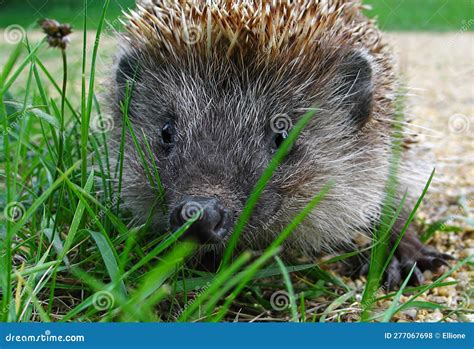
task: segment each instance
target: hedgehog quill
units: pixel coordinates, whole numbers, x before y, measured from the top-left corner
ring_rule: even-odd
[[[304,255],[310,257],[352,245],[356,235],[361,232],[369,234],[377,225],[390,165],[391,144],[390,140],[398,88],[391,51],[374,23],[362,14],[363,6],[357,0],[271,1],[180,1],[151,0],[138,2],[137,8],[126,14],[126,33],[120,36],[120,48],[113,76],[110,80],[110,105],[117,125],[121,126],[123,118],[121,104],[126,97],[127,85],[133,84],[128,115],[142,145],[149,144],[152,151],[150,163],[156,163],[165,192],[166,211],[155,210],[153,220],[154,230],[177,229],[197,211],[201,214],[185,233],[202,244],[203,255],[212,254],[217,260],[226,247],[232,229],[254,186],[292,127],[306,111],[317,105],[315,114],[265,188],[247,226],[239,238],[238,247],[259,250],[268,246],[282,230],[331,179],[335,184],[317,207],[285,242],[283,254],[287,256]],[[395,287],[417,262],[412,279],[415,284],[423,282],[422,270],[437,270],[450,257],[420,243],[414,228],[410,227],[401,241],[387,271],[388,287]],[[125,144],[123,187],[121,194],[125,204],[138,219],[145,220],[156,199],[156,192],[151,184],[132,140],[127,136]],[[415,197],[420,194],[420,185],[426,178],[417,179],[410,163],[404,163],[395,202],[399,202],[405,191]],[[391,244],[395,242],[411,209],[407,208],[401,214],[391,233]],[[117,127],[113,138],[119,144],[121,127]]]

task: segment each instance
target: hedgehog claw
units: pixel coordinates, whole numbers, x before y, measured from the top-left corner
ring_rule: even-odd
[[[423,273],[426,269],[435,272],[443,266],[450,266],[448,261],[454,259],[452,256],[438,251],[430,246],[423,245],[419,239],[413,234],[408,234],[401,241],[385,272],[384,278],[387,291],[391,291],[397,288],[406,278],[415,264],[416,266],[409,280],[409,284],[417,286],[422,284],[426,281]],[[367,275],[369,267],[369,256],[355,256],[348,261],[350,266],[348,275],[355,276]]]
[[[418,266],[415,266],[414,270],[410,278],[409,283],[412,285],[417,286],[422,284],[425,282],[425,278],[422,272]],[[414,265],[412,265],[407,272],[408,274],[409,272],[413,266]]]
[[[439,268],[444,265],[445,266],[449,266],[449,263],[444,259],[439,257],[427,256],[419,259],[418,258],[417,265],[423,270],[435,270]]]
[[[360,270],[359,275],[359,276],[366,275],[367,275],[367,274],[369,270],[369,263],[364,263],[366,264],[363,264]]]
[[[402,265],[396,256],[394,256],[387,269],[385,272],[385,285],[387,291],[392,291],[396,289],[403,281],[408,275],[413,267],[414,262],[406,262]],[[418,266],[416,266],[410,278],[409,283],[416,286],[424,283],[425,279],[421,270]]]
[[[407,277],[413,266],[416,262],[416,265],[408,284],[417,286],[422,284],[425,282],[424,271],[429,270],[435,272],[443,266],[449,266],[448,260],[453,260],[452,256],[440,252],[429,246],[423,245],[416,235],[410,234],[404,237],[398,246],[394,258],[398,259],[400,267],[400,278],[397,283],[401,283]],[[393,285],[388,282],[388,289],[391,290]]]
[[[386,270],[385,279],[386,286],[389,291],[394,289],[400,284],[401,278],[399,262],[398,258],[394,256],[388,266]]]

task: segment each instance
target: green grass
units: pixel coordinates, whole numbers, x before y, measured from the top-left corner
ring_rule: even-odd
[[[372,6],[372,10],[365,12],[371,17],[377,17],[381,29],[388,31],[474,31],[474,25],[472,18],[472,13],[474,13],[474,3],[470,0],[368,0],[363,2]]]
[[[381,28],[388,31],[447,31],[474,30],[472,23],[473,5],[471,0],[364,0],[364,3],[372,6],[373,10],[366,13],[371,17],[377,17]],[[77,29],[83,28],[82,15],[82,0],[71,1],[62,4],[57,2],[45,2],[43,6],[40,2],[33,2],[31,6],[28,2],[10,1],[0,4],[0,27],[16,24],[27,27],[42,17],[54,18],[62,22],[70,23]],[[113,0],[107,15],[107,21],[117,27],[116,19],[121,13],[121,9],[126,9],[133,6],[134,0]],[[96,28],[100,22],[99,15],[103,2],[98,0],[88,0],[88,28]]]
[[[231,320],[248,321],[270,313],[270,319],[285,321],[342,321],[353,312],[351,304],[358,304],[360,311],[366,310],[362,320],[389,321],[396,313],[411,306],[421,308],[438,306],[418,300],[420,296],[434,288],[446,285],[445,279],[468,261],[461,261],[433,283],[417,287],[404,287],[397,293],[380,295],[377,291],[383,269],[374,268],[369,277],[363,302],[357,302],[356,295],[364,291],[328,270],[327,266],[349,257],[355,253],[337,256],[326,262],[285,265],[279,257],[280,246],[333,187],[331,182],[300,212],[265,251],[258,255],[250,251],[237,253],[234,248],[240,232],[244,229],[262,190],[314,112],[303,115],[281,147],[256,185],[239,220],[224,262],[216,274],[193,269],[185,262],[195,253],[196,245],[178,240],[193,221],[188,222],[176,232],[166,231],[152,239],[145,237],[149,222],[139,226],[120,208],[116,193],[110,184],[111,179],[121,182],[121,165],[112,169],[106,158],[99,156],[99,151],[107,153],[107,135],[93,132],[90,127],[92,118],[103,117],[96,95],[101,55],[108,47],[102,39],[100,29],[106,18],[105,11],[99,16],[97,37],[92,48],[74,41],[67,51],[67,93],[63,94],[61,51],[46,48],[45,40],[1,46],[8,56],[3,58],[0,79],[0,124],[2,128],[0,160],[0,208],[3,213],[0,222],[0,321],[214,321]],[[150,147],[147,143],[139,152],[145,166],[152,165],[146,172],[157,190],[158,198],[163,197],[158,168],[149,160]],[[142,136],[128,121],[128,97],[122,103],[124,118],[122,134],[129,133],[134,139]],[[392,305],[377,315],[372,313],[373,305],[382,299],[393,300]],[[287,295],[288,307],[276,307],[272,296]],[[380,260],[388,250],[371,254],[373,264],[384,265]],[[378,234],[373,246],[384,246],[385,234]],[[460,316],[469,310],[461,308],[443,310]],[[398,303],[402,294],[412,294],[409,302]],[[148,218],[163,204],[157,201]],[[427,231],[427,239],[433,234],[431,226]],[[389,181],[387,191],[392,189]]]
[[[36,23],[39,19],[46,18],[53,18],[61,22],[69,23],[75,28],[83,29],[83,1],[79,0],[62,2],[58,1],[52,2],[51,0],[42,2],[40,1],[8,1],[0,3],[0,27],[6,27],[10,25],[17,24],[26,27]],[[135,2],[134,0],[112,0],[107,15],[107,21],[117,27],[120,25],[116,19],[121,15],[122,9],[131,8]],[[87,15],[88,27],[94,29],[98,27],[100,23],[100,17],[101,11],[104,1],[100,0],[88,0]]]

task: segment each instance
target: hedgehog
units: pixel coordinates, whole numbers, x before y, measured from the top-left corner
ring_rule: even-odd
[[[304,0],[299,1],[255,0],[141,0],[122,20],[127,31],[118,35],[119,49],[110,79],[109,103],[116,125],[111,139],[119,150],[125,103],[127,116],[136,134],[136,141],[127,133],[123,147],[123,176],[121,194],[124,204],[140,222],[151,218],[153,232],[172,231],[183,225],[199,210],[199,215],[184,234],[201,244],[202,257],[218,261],[227,245],[234,226],[258,180],[294,125],[307,112],[313,110],[314,114],[264,189],[245,229],[239,237],[238,249],[264,250],[288,224],[329,181],[333,181],[331,188],[318,205],[295,230],[282,246],[282,254],[289,259],[299,256],[311,258],[354,246],[355,238],[361,234],[369,236],[379,222],[391,160],[391,136],[396,116],[396,102],[400,91],[391,51],[375,23],[363,14],[364,6],[359,0]],[[450,257],[420,242],[414,227],[410,226],[401,240],[386,272],[388,287],[395,288],[417,262],[410,282],[416,284],[423,283],[423,270],[438,270]],[[398,179],[397,205],[405,191],[415,197],[421,193],[418,172],[404,163]],[[394,244],[411,210],[406,204],[390,233],[390,245]],[[160,185],[150,179],[143,159],[158,169]],[[164,209],[156,209],[157,197],[164,202]],[[115,151],[111,161],[120,159],[120,151]],[[365,268],[362,262],[356,271],[361,273]],[[146,151],[138,152],[135,141]]]

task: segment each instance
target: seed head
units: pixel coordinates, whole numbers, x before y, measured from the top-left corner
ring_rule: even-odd
[[[43,19],[39,21],[39,23],[47,37],[50,47],[56,47],[65,50],[70,40],[68,36],[72,33],[72,29],[71,25],[67,24],[62,24],[57,21],[53,19]]]

